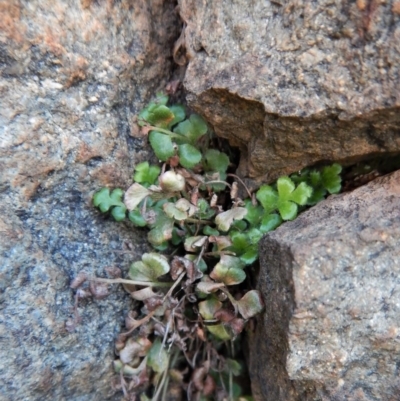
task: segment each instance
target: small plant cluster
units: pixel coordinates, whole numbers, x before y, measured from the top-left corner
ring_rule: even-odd
[[[249,320],[263,309],[262,294],[246,285],[246,268],[258,259],[258,242],[264,234],[276,228],[285,220],[293,220],[301,209],[318,202],[328,194],[339,192],[341,167],[336,164],[318,170],[308,169],[294,175],[279,178],[275,184],[261,186],[253,195],[244,187],[250,197],[243,200],[238,197],[238,187],[244,183],[231,172],[232,168],[228,155],[215,147],[215,143],[204,120],[194,113],[187,118],[185,108],[179,105],[167,106],[168,96],[160,95],[139,114],[138,122],[149,135],[149,141],[162,166],[151,165],[146,161],[136,165],[132,184],[127,190],[103,188],[94,195],[93,202],[102,212],[109,212],[118,222],[128,218],[135,226],[148,228],[147,238],[153,249],[131,265],[128,278],[105,279],[93,278],[91,282],[122,283],[134,300],[134,307],[126,319],[127,331],[119,335],[116,345],[117,360],[113,363],[120,380],[119,385],[127,398],[145,400],[166,400],[166,394],[178,394],[185,390],[187,399],[203,401],[214,400],[242,401],[252,399],[242,395],[243,390],[238,383],[238,377],[244,372],[243,363],[239,360],[240,336]],[[79,288],[81,281],[73,287]]]

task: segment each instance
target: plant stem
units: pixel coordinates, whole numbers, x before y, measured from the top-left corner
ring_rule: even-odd
[[[204,220],[200,220],[191,218],[187,218],[186,220],[185,218],[185,222],[193,223],[197,223],[206,225],[210,225],[214,223],[212,221]]]
[[[225,181],[219,180],[211,180],[213,181],[208,181],[204,182],[204,185],[213,184],[223,184],[229,187],[230,189],[231,187],[231,185]]]
[[[107,283],[112,284],[120,284],[137,285],[151,287],[170,287],[175,283],[169,282],[150,282],[138,281],[126,279],[119,278],[115,279],[111,279],[101,278],[94,277],[89,279],[91,281]]]
[[[216,251],[214,252],[210,252],[204,253],[204,256],[214,256],[229,255],[236,256],[236,253],[231,251]]]
[[[169,130],[153,126],[146,126],[151,130],[152,130],[168,135],[173,138],[178,138],[185,139],[186,142],[188,142],[186,137],[185,136],[181,134],[175,133]]]
[[[186,272],[184,272],[180,274],[180,275],[169,290],[168,291],[166,295],[165,295],[163,299],[163,304],[166,301],[167,297],[171,295],[173,291],[183,278],[185,276]]]
[[[160,394],[163,389],[165,381],[167,376],[170,359],[169,357],[167,366],[163,373],[161,380],[157,386],[157,389],[155,394],[152,398],[152,401],[157,401],[158,398]]]
[[[230,174],[232,173],[226,175],[229,176],[236,178],[244,187],[246,191],[250,198],[250,199],[252,198],[252,194],[251,193],[241,178],[234,174]]]
[[[238,312],[237,307],[237,302],[234,298],[226,288],[221,288],[221,291],[225,293],[230,301],[233,307],[234,307],[235,314],[236,316]]]

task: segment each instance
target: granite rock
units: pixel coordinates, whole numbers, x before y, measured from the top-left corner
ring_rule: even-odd
[[[153,95],[169,81],[172,69],[172,50],[174,42],[179,35],[180,25],[174,1],[152,0],[122,1],[60,0],[0,0],[0,302],[0,400],[73,400],[77,401],[121,399],[111,388],[113,343],[123,324],[124,315],[131,305],[123,290],[114,289],[109,298],[101,301],[83,301],[79,307],[83,322],[71,333],[65,330],[65,323],[72,315],[74,295],[69,286],[71,280],[80,271],[105,276],[104,267],[115,266],[127,269],[131,261],[138,259],[145,248],[144,235],[127,224],[117,224],[94,209],[91,200],[94,191],[103,186],[125,188],[129,185],[134,165],[148,157],[147,139],[141,137],[134,116]],[[130,243],[131,253],[121,253],[124,243]]]
[[[400,363],[400,303],[400,170],[348,193],[332,196],[301,215],[295,221],[286,223],[262,239],[260,252],[261,266],[258,285],[265,298],[266,310],[259,320],[255,334],[250,342],[251,352],[250,369],[254,394],[256,401],[394,401],[399,399],[400,389],[399,369]]]
[[[396,0],[389,1],[367,0],[354,1],[310,0],[257,0],[251,1],[243,0],[210,2],[193,0],[179,0],[181,16],[185,23],[185,30],[181,37],[181,54],[185,51],[188,64],[185,80],[188,103],[213,125],[216,133],[240,148],[242,156],[239,172],[244,177],[249,177],[256,182],[271,182],[280,176],[320,162],[333,161],[348,164],[382,153],[400,151],[400,2]]]

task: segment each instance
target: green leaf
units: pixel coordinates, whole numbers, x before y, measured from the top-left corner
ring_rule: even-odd
[[[218,230],[214,229],[207,225],[203,228],[203,234],[209,236],[219,236],[220,234],[220,232]]]
[[[222,255],[219,263],[215,265],[213,270],[210,274],[211,278],[217,281],[223,282],[226,286],[240,284],[246,278],[246,274],[243,270],[244,264],[239,258],[227,255]]]
[[[185,257],[193,262],[195,262],[196,267],[203,273],[204,273],[207,271],[208,267],[206,263],[203,258],[199,258],[201,259],[196,263],[196,262],[198,259],[198,255],[190,254],[186,254]]]
[[[265,209],[267,214],[275,210],[278,210],[283,220],[292,220],[297,216],[298,206],[296,205],[305,205],[311,196],[312,194],[312,188],[304,182],[300,183],[297,188],[292,180],[288,176],[278,178],[277,183],[277,192],[271,186],[265,185],[260,188],[256,195],[257,198],[261,203]]]
[[[277,187],[278,193],[280,198],[285,200],[290,198],[291,194],[294,190],[295,189],[295,185],[292,180],[288,177],[286,176],[282,176],[284,177],[280,177],[277,181]],[[300,183],[303,184],[305,183]]]
[[[199,115],[193,114],[189,118],[181,122],[175,127],[173,131],[185,137],[188,143],[195,144],[197,140],[207,132],[207,125],[203,119]]]
[[[335,164],[323,168],[322,173],[321,179],[324,186],[329,192],[329,193],[334,194],[340,192],[341,186],[341,178],[340,174],[342,170],[342,168],[339,164],[335,163]]]
[[[188,169],[190,169],[197,165],[201,160],[202,156],[200,152],[193,146],[189,144],[178,145],[179,162],[182,166]]]
[[[225,173],[230,163],[229,158],[226,154],[219,151],[215,149],[208,149],[205,154],[203,163],[205,171],[217,171],[221,173]]]
[[[138,124],[141,126],[147,125],[145,124],[151,121],[152,115],[158,107],[162,105],[164,106],[167,104],[168,100],[168,96],[163,94],[159,93],[156,98],[152,101],[139,113],[138,118]]]
[[[229,249],[236,253],[237,256],[239,256],[246,252],[247,249],[252,245],[249,237],[247,233],[235,232],[234,232],[230,234],[231,242],[232,240],[232,245]]]
[[[148,241],[154,246],[159,246],[172,238],[172,232],[174,225],[174,219],[169,218],[165,213],[162,212],[157,215],[155,223],[151,225],[152,229],[148,232]]]
[[[125,205],[128,210],[131,211],[135,209],[143,199],[150,195],[152,192],[143,186],[137,183],[132,184],[125,193],[124,200]]]
[[[147,186],[155,184],[156,181],[161,171],[160,167],[158,166],[153,165],[149,165],[148,161],[147,161],[140,163],[135,167],[135,171],[134,176],[133,178],[135,182],[140,183],[147,187]]]
[[[308,202],[307,201],[311,196],[313,191],[311,187],[306,184],[307,183],[301,182],[298,186],[290,195],[290,200],[293,201],[299,205],[304,205]]]
[[[246,264],[246,265],[250,265],[254,263],[258,258],[258,246],[254,245],[252,245],[245,253],[240,256],[240,260]]]
[[[154,372],[160,373],[164,372],[168,368],[169,362],[169,357],[161,342],[161,341],[158,337],[154,342],[147,356],[147,365],[152,368]]]
[[[246,230],[247,228],[247,223],[243,220],[236,220],[232,223],[231,227],[231,231],[233,231],[233,230],[241,232]]]
[[[201,198],[200,198],[197,203],[199,210],[197,214],[200,219],[208,219],[214,216],[215,215],[215,211],[212,209],[211,209],[209,204],[205,199]]]
[[[256,196],[257,200],[259,200],[264,209],[268,212],[270,212],[276,209],[278,205],[279,197],[278,192],[268,185],[264,185],[260,187],[261,188],[257,191]]]
[[[168,128],[170,128],[177,124],[185,119],[186,114],[185,112],[185,108],[181,105],[173,105],[168,108],[172,111],[172,112],[174,115],[174,119],[169,123]]]
[[[155,131],[151,131],[149,135],[149,140],[153,150],[159,160],[163,161],[167,161],[171,157],[175,155],[175,150],[171,139],[169,135],[165,134]]]
[[[218,325],[212,325],[206,326],[207,330],[219,339],[226,341],[231,339],[232,337],[227,331],[225,327],[221,324],[216,324]]]
[[[206,320],[210,320],[214,319],[214,314],[219,310],[222,308],[222,302],[221,302],[214,296],[209,296],[205,301],[199,302],[198,306],[200,315]]]
[[[227,373],[231,373],[234,376],[238,376],[242,373],[243,369],[241,364],[235,360],[233,359],[228,358],[225,360],[225,364],[224,369]]]
[[[175,246],[176,246],[182,243],[184,238],[185,234],[181,234],[179,233],[183,230],[179,230],[175,227],[174,227],[172,232],[171,243]],[[184,230],[183,233],[185,233]]]
[[[167,106],[163,105],[159,105],[147,111],[149,112],[144,116],[147,122],[151,125],[157,127],[163,128],[167,128],[169,124],[173,121],[175,117],[173,113]]]
[[[260,230],[253,231],[252,229],[249,236],[249,232],[243,233],[238,232],[234,232],[230,235],[233,245],[229,249],[236,253],[237,256],[240,256],[240,260],[247,265],[253,264],[258,257],[258,245],[259,239],[262,234]]]
[[[283,220],[293,220],[297,215],[298,207],[295,203],[288,201],[284,201],[279,203],[279,205],[278,210]]]
[[[258,244],[261,239],[263,235],[263,233],[259,230],[255,228],[253,228],[249,230],[248,229],[247,234],[252,244]]]
[[[258,225],[264,213],[264,208],[258,205],[254,206],[251,200],[246,198],[245,203],[245,207],[247,211],[247,215],[243,218],[249,222],[251,226],[255,226]]]
[[[156,250],[160,252],[163,252],[167,250],[168,248],[168,242],[164,242],[158,245],[152,244],[152,247]]]
[[[102,212],[107,212],[112,206],[116,206],[125,207],[121,199],[123,194],[122,189],[116,188],[112,192],[110,196],[110,190],[107,188],[103,188],[96,192],[93,197],[93,202],[94,206],[98,207]]]
[[[208,172],[204,174],[205,182],[206,183],[202,184],[200,188],[203,190],[206,188],[211,188],[214,192],[218,192],[222,191],[226,188],[226,184],[223,182],[226,182],[227,177],[226,173],[219,172],[212,171],[214,172]],[[212,183],[210,182],[215,182],[213,181],[223,181],[220,183]]]
[[[215,219],[215,223],[217,224],[219,230],[224,231],[228,231],[231,225],[234,220],[239,220],[243,219],[246,215],[247,213],[247,209],[243,207],[236,207],[224,212],[223,212],[217,215]]]
[[[131,266],[129,271],[129,275],[132,280],[153,282],[158,280],[157,278],[169,272],[170,268],[167,258],[163,255],[156,253],[144,253],[141,261],[134,262]]]
[[[126,207],[124,206],[117,206],[112,208],[111,214],[114,218],[117,221],[121,221],[125,219],[126,215]]]
[[[236,304],[240,313],[244,319],[248,319],[257,314],[261,312],[264,307],[260,292],[256,290],[251,290],[244,295]]]
[[[139,227],[145,227],[147,224],[146,220],[143,217],[141,213],[138,209],[133,209],[135,210],[130,211],[128,215],[129,220],[136,226]]]
[[[279,214],[273,213],[271,214],[265,214],[261,221],[261,224],[259,228],[262,233],[266,233],[275,229],[282,223],[282,219]]]
[[[200,315],[206,320],[214,320],[214,315],[217,311],[221,309],[222,303],[214,296],[209,296],[205,301],[199,302],[198,306]],[[216,337],[222,340],[227,340],[231,339],[231,335],[226,331],[225,327],[221,323],[216,325],[206,325],[207,330],[211,333]]]

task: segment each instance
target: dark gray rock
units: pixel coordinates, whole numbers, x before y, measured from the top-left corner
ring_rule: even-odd
[[[186,47],[188,63],[185,82],[189,104],[212,123],[217,134],[226,138],[243,152],[239,173],[259,182],[270,182],[278,177],[322,161],[336,161],[342,164],[349,164],[379,153],[400,151],[400,7],[398,1],[365,0],[336,2],[328,0],[249,1],[245,0],[206,2],[194,0],[179,0],[182,19],[187,23],[182,41]]]
[[[0,2],[0,307],[0,400],[73,400],[78,401],[120,399],[111,389],[113,343],[123,324],[124,315],[131,305],[123,290],[114,289],[109,298],[101,301],[83,301],[79,308],[83,322],[70,334],[65,328],[65,323],[72,315],[75,294],[69,288],[70,281],[81,270],[103,276],[105,266],[118,266],[127,270],[130,261],[139,259],[144,249],[145,236],[128,225],[118,224],[94,210],[91,201],[94,191],[103,186],[127,188],[134,165],[148,157],[146,139],[140,137],[134,116],[153,95],[169,81],[172,68],[172,47],[179,33],[180,25],[173,1],[78,1],[9,0]],[[132,254],[121,253],[125,242],[132,243]]]
[[[286,223],[264,238],[261,245],[261,267],[258,285],[265,298],[266,309],[250,342],[251,352],[251,364],[250,369],[254,394],[256,401],[340,401],[345,400],[394,401],[399,399],[400,389],[399,369],[400,365],[400,186],[400,171],[374,181],[349,193],[333,196],[299,216],[295,221]]]

